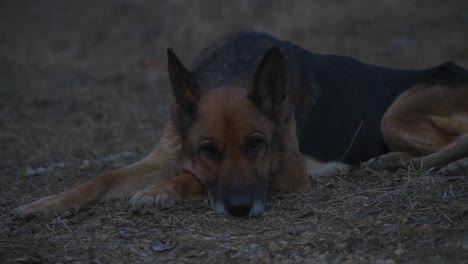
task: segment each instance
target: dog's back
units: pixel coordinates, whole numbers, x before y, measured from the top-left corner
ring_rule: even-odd
[[[349,164],[355,164],[387,152],[388,149],[383,140],[380,130],[380,123],[385,112],[398,95],[412,86],[429,78],[436,73],[441,66],[419,71],[403,71],[366,64],[352,58],[343,56],[314,54],[290,42],[279,40],[267,34],[254,32],[241,32],[221,39],[209,46],[195,59],[191,69],[192,75],[203,88],[207,89],[231,85],[248,88],[253,77],[255,69],[265,52],[273,46],[280,47],[287,59],[289,75],[289,91],[291,104],[298,120],[298,134],[302,153],[323,161],[342,161]]]

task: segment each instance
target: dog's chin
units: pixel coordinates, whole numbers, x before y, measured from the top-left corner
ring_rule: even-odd
[[[252,207],[250,211],[246,216],[249,217],[257,217],[261,216],[264,212],[266,208],[266,204],[267,198],[266,191],[264,194],[258,195],[255,196],[253,202]],[[208,191],[207,194],[208,199],[210,207],[213,211],[224,214],[229,214],[229,213],[226,209],[226,207],[222,198],[221,197],[217,197],[213,192]]]

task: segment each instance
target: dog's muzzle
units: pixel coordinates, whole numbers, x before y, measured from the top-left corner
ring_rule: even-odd
[[[230,194],[229,196],[224,199],[224,204],[226,209],[231,215],[236,216],[244,216],[249,214],[250,213],[253,206],[253,197],[249,193],[243,192],[239,192],[234,194]]]
[[[234,197],[225,201],[222,199],[216,198],[212,193],[208,192],[208,198],[211,209],[217,212],[222,213],[228,213],[234,216],[240,217],[245,216],[249,216],[256,217],[261,215],[265,211],[266,205],[266,193],[265,198],[249,199],[242,198],[238,199]]]
[[[267,190],[265,185],[261,184],[257,184],[251,187],[236,185],[231,185],[225,192],[221,193],[215,189],[211,188],[207,188],[207,194],[210,206],[213,210],[222,213],[228,213],[236,217],[250,216],[255,217],[260,215],[265,211],[267,198]]]

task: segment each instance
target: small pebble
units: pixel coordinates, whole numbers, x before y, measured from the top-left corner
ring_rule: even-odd
[[[162,252],[170,250],[174,248],[175,247],[175,243],[172,242],[166,243],[163,242],[158,240],[151,245],[151,249],[156,252]]]

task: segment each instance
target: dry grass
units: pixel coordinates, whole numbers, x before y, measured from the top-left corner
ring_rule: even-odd
[[[440,177],[431,172],[412,169],[392,174],[358,170],[349,175],[314,180],[312,192],[307,194],[272,195],[266,215],[256,219],[239,219],[213,213],[204,203],[185,205],[153,215],[135,216],[126,212],[126,201],[95,207],[77,215],[48,222],[12,222],[7,215],[10,209],[43,196],[63,190],[94,177],[97,173],[127,164],[144,156],[156,143],[169,110],[170,96],[165,67],[165,48],[171,45],[186,63],[208,42],[223,34],[242,29],[267,31],[281,38],[289,39],[313,51],[352,55],[368,62],[408,68],[424,67],[452,60],[468,67],[468,56],[466,26],[468,22],[468,2],[458,1],[322,1],[238,1],[230,3],[206,0],[200,7],[195,1],[161,1],[30,2],[14,1],[0,3],[0,226],[0,260],[10,262],[233,262],[382,262],[462,262],[468,260],[468,179],[464,177]],[[38,174],[26,177],[27,167]],[[159,253],[164,244],[173,248]],[[46,168],[41,175],[39,167]]]

